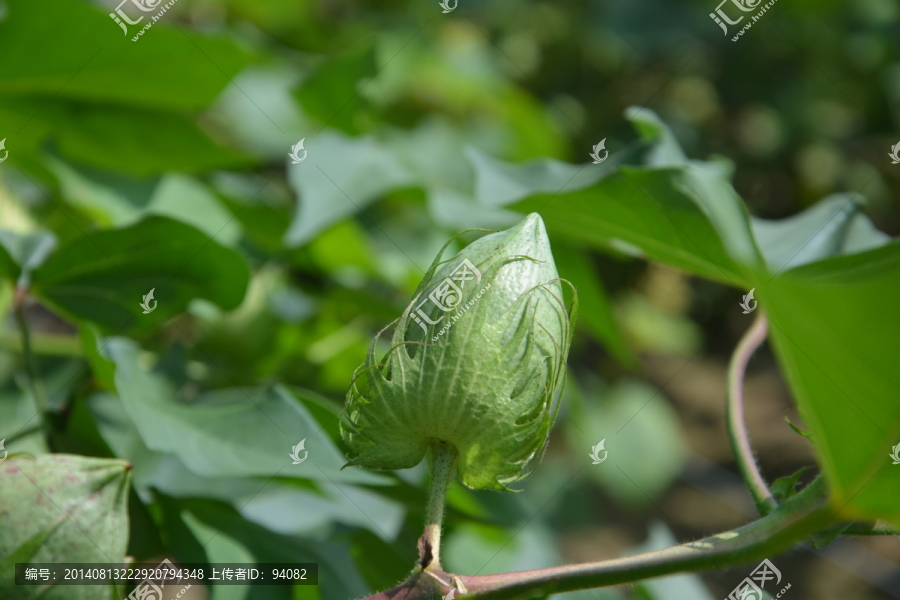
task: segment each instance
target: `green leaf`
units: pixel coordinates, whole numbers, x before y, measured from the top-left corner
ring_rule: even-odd
[[[21,271],[19,266],[12,257],[1,241],[0,242],[0,276],[12,281],[17,280]]]
[[[492,574],[546,567],[559,561],[552,534],[541,521],[528,521],[512,530],[516,535],[511,535],[505,528],[472,524],[466,524],[457,528],[446,536],[443,558],[449,572]]]
[[[225,532],[214,529],[206,525],[187,511],[183,511],[182,519],[195,538],[204,542],[203,546],[210,563],[240,563],[251,565],[255,563],[254,558],[243,545],[233,539]],[[250,587],[235,585],[215,585],[210,587],[212,600],[245,600]]]
[[[140,177],[171,171],[197,172],[215,168],[226,168],[250,165],[250,161],[245,155],[214,143],[192,118],[182,114],[147,109],[83,104],[79,102],[41,101],[45,106],[37,116],[33,115],[34,98],[6,98],[0,104],[0,126],[20,129],[27,123],[22,140],[16,139],[26,153],[40,154],[40,147],[47,138],[55,140],[60,153],[74,162],[92,167],[122,172]]]
[[[413,171],[382,144],[371,137],[351,138],[333,133],[326,133],[306,140],[307,159],[297,165],[288,165],[288,180],[299,199],[299,207],[283,242],[290,247],[304,245],[325,228],[348,216],[355,214],[387,191],[412,184],[414,180]]]
[[[182,174],[171,174],[162,178],[155,190],[147,209],[149,213],[170,217],[193,226],[223,245],[231,247],[235,246],[241,237],[241,229],[240,224],[211,191],[200,181]]]
[[[860,205],[847,194],[835,194],[820,201],[806,210],[789,218],[773,221],[756,218],[752,219],[753,232],[759,246],[765,257],[768,268],[774,273],[803,265],[836,255],[860,252],[884,245],[890,241],[890,237],[874,227],[868,217],[860,211]]]
[[[5,276],[14,281],[19,281],[26,285],[31,272],[45,261],[56,245],[56,237],[50,232],[46,231],[24,234],[6,230],[0,230],[0,274]]]
[[[721,162],[690,161],[685,158],[670,132],[650,110],[631,110],[629,117],[644,139],[610,163],[577,167],[548,162],[518,168],[503,166],[496,161],[481,161],[477,189],[494,189],[491,193],[480,191],[479,198],[492,204],[505,204],[521,212],[540,211],[550,232],[575,242],[588,243],[601,248],[615,248],[665,263],[708,278],[740,287],[750,282],[744,265],[756,265],[761,261],[753,239],[746,210],[727,178],[730,170]],[[631,166],[641,154],[646,154],[647,167]]]
[[[128,535],[127,502],[130,475],[129,466],[125,461],[56,454],[43,454],[35,458],[11,457],[4,463],[0,496],[0,529],[3,533],[0,540],[0,594],[4,597],[12,593],[12,570],[4,568],[14,560],[21,562],[90,562],[123,563]],[[86,586],[48,588],[37,586],[16,589],[16,598],[51,600],[95,600],[108,597],[108,590]]]
[[[7,97],[14,95],[42,96],[172,110],[200,109],[212,102],[233,76],[249,63],[250,55],[226,36],[202,36],[183,26],[176,28],[162,22],[154,24],[138,42],[132,42],[109,16],[109,11],[77,0],[47,0],[39,5],[27,0],[8,0],[6,17],[0,24],[0,55],[6,58],[0,62],[0,95]],[[123,9],[133,21],[140,15],[144,17],[142,23],[128,27],[132,33],[149,21],[156,12],[142,13],[129,2]],[[145,133],[151,133],[160,123],[149,121],[144,123]],[[32,104],[28,113],[31,117],[37,108]]]
[[[608,350],[621,362],[630,366],[636,365],[635,355],[624,339],[617,323],[611,302],[599,276],[594,272],[594,268],[587,253],[563,244],[555,244],[554,249],[554,258],[562,278],[570,281],[578,292],[581,318],[599,342],[606,345]]]
[[[332,127],[352,134],[359,132],[355,117],[366,101],[358,92],[358,88],[364,79],[374,76],[376,72],[375,52],[371,45],[364,46],[334,57],[330,57],[309,74],[294,94],[307,114]]]
[[[229,502],[238,502],[259,493],[260,485],[258,480],[250,477],[244,478],[202,477],[187,469],[177,456],[148,449],[124,407],[120,397],[107,393],[97,393],[90,397],[89,407],[102,437],[117,456],[129,461],[133,466],[132,473],[133,487],[144,495],[152,490],[178,497],[204,497]]]
[[[798,427],[793,424],[786,413],[784,416],[785,421],[794,432],[808,439],[813,440],[812,435],[810,432],[802,430]]]
[[[791,270],[767,283],[758,283],[759,301],[768,314],[774,345],[805,422],[809,425],[837,507],[846,507],[840,518],[873,517],[900,522],[900,504],[896,501],[900,483],[900,469],[890,466],[889,449],[900,440],[900,371],[895,362],[900,353],[900,321],[896,317],[896,293],[900,286],[900,243],[894,242],[876,249],[821,261]]]
[[[410,569],[409,557],[400,553],[395,545],[381,539],[372,532],[365,529],[359,529],[352,534],[350,552],[357,567],[362,575],[373,590],[387,590],[397,585],[408,576]]]
[[[826,547],[841,535],[852,525],[848,523],[837,523],[828,526],[824,529],[817,532],[813,535],[810,541],[814,548],[818,550]]]
[[[688,163],[688,159],[670,128],[652,111],[643,107],[631,106],[626,111],[626,118],[630,121],[641,138],[645,140],[651,140],[655,142],[646,158],[647,164],[656,166],[682,164]]]
[[[241,303],[248,281],[248,267],[241,256],[188,225],[165,217],[151,216],[129,227],[111,230],[92,231],[63,245],[34,273],[32,289],[42,300],[71,319],[91,321],[106,330],[119,331],[123,328],[146,329],[157,327],[180,312],[195,298],[205,298],[225,309],[233,309]],[[152,288],[158,305],[150,314],[142,314],[141,300]]]
[[[630,250],[639,255],[727,284],[747,287],[748,279],[741,265],[729,255],[728,250],[705,212],[687,191],[687,179],[682,169],[666,168],[642,168],[622,166],[615,172],[592,186],[573,192],[534,194],[512,206],[516,210],[524,213],[540,211],[551,234],[604,249],[612,248]]]
[[[140,177],[176,170],[191,172],[248,165],[250,160],[242,154],[214,143],[197,125],[193,119],[180,114],[152,110],[88,105],[39,100],[45,107],[36,117],[32,107],[36,99],[0,98],[0,129],[19,130],[28,125],[15,139],[15,153],[9,158],[31,169],[43,169],[46,146],[56,147],[63,156],[75,163],[97,168],[121,172]],[[51,138],[56,144],[46,144]]]
[[[250,60],[249,54],[226,37],[195,35],[187,27],[174,28],[163,22],[156,23],[136,44],[127,39],[107,11],[76,0],[50,0],[39,7],[24,0],[10,0],[0,25],[0,53],[8,58],[0,63],[0,130],[16,132],[9,140],[13,160],[33,172],[46,175],[41,158],[50,137],[62,154],[82,164],[130,173],[139,176],[171,170],[193,171],[247,164],[249,158],[213,142],[188,113],[208,106]],[[136,7],[130,3],[122,9],[134,13]],[[148,13],[141,23],[147,22],[153,17]]]
[[[141,216],[137,203],[144,199],[140,196],[149,195],[156,182],[152,180],[145,183],[129,186],[130,189],[122,189],[124,182],[127,186],[130,180],[98,181],[96,174],[87,169],[76,167],[53,156],[48,156],[44,162],[55,177],[60,188],[60,195],[66,202],[76,207],[99,226],[120,226],[133,221]]]
[[[776,480],[769,486],[772,493],[779,502],[783,502],[797,494],[796,486],[799,479],[810,467],[803,467],[792,475],[780,478]]]
[[[115,364],[104,355],[103,351],[100,332],[96,327],[86,324],[79,328],[79,337],[81,345],[90,365],[96,384],[99,388],[110,391],[115,391],[114,375],[115,371]]]
[[[316,482],[278,477],[268,482],[261,491],[261,485],[266,481],[250,476],[240,478],[204,477],[188,470],[176,455],[148,449],[119,399],[111,394],[94,394],[90,400],[90,408],[102,434],[118,456],[132,462],[134,487],[143,494],[151,488],[173,497],[203,497],[233,504],[247,518],[274,531],[288,535],[299,534],[314,535],[330,522],[366,528],[389,541],[396,536],[403,519],[402,505],[382,496],[382,489],[394,493],[398,488],[373,485],[366,489],[342,482],[338,484],[323,478]],[[420,491],[421,498],[415,508],[420,509],[425,499]],[[297,506],[304,506],[299,512]]]
[[[475,148],[466,148],[466,155],[470,162],[475,174],[475,198],[484,206],[499,207],[508,205],[536,193],[554,193],[564,188],[567,192],[583,189],[595,183],[613,171],[618,164],[625,161],[619,155],[611,154],[609,161],[601,166],[588,164],[576,165],[552,159],[541,159],[521,164],[508,163],[493,157]]]
[[[319,590],[324,600],[341,600],[365,596],[367,590],[350,557],[346,545],[327,541],[278,534],[245,519],[233,508],[222,503],[199,499],[178,500],[162,497],[167,531],[179,531],[178,545],[191,553],[180,553],[176,546],[176,556],[183,562],[208,560],[202,549],[217,533],[222,532],[252,554],[258,562],[315,562],[319,564]],[[290,593],[290,587],[273,587],[258,596],[250,597],[271,600],[287,600],[291,597],[274,592]],[[190,526],[183,522],[186,515],[191,515]],[[199,523],[206,525],[205,531],[195,526]],[[371,594],[377,590],[368,590]]]
[[[138,347],[129,340],[115,337],[107,345],[108,354],[116,365],[115,384],[126,409],[149,449],[175,454],[192,472],[209,477],[233,477],[264,476],[295,477],[337,482],[378,483],[384,478],[356,469],[341,470],[346,461],[319,424],[311,417],[305,407],[280,386],[265,388],[230,389],[204,393],[193,404],[174,402],[175,391],[162,376],[145,371],[138,363]],[[293,465],[291,449],[304,439],[308,460]]]
[[[265,492],[256,495],[240,508],[245,517],[274,531],[287,534],[312,534],[325,523],[341,523],[368,529],[387,542],[395,539],[402,525],[405,512],[401,505],[367,489],[343,483],[337,484],[324,479],[317,483],[318,490],[314,491],[285,486],[277,489],[267,488]],[[304,511],[297,511],[296,506],[304,506]]]
[[[575,455],[585,466],[586,474],[598,482],[623,505],[643,505],[651,502],[665,490],[682,469],[686,455],[686,446],[679,428],[677,415],[661,393],[653,387],[636,380],[627,380],[610,389],[587,388],[590,405],[572,405],[572,419],[567,421],[567,431]],[[599,458],[607,457],[600,463],[594,465],[590,455],[595,445],[604,440],[604,447],[596,453]]]

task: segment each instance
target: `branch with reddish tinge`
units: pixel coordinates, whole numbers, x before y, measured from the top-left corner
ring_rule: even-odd
[[[834,511],[821,502],[826,490],[825,482],[820,476],[795,496],[787,500],[771,514],[741,528],[663,550],[643,553],[620,559],[485,576],[453,575],[437,570],[430,579],[418,573],[402,585],[369,597],[364,600],[435,600],[440,595],[447,595],[452,589],[449,583],[435,584],[434,580],[451,583],[455,578],[464,585],[474,600],[496,600],[528,596],[543,596],[547,594],[608,586],[681,572],[706,570],[750,562],[785,551],[823,527],[834,517]]]
[[[728,369],[726,416],[729,439],[741,474],[746,483],[760,514],[764,517],[777,507],[777,503],[762,476],[754,457],[744,417],[743,386],[746,368],[751,356],[767,337],[768,323],[764,311],[760,309],[753,323],[740,341],[733,354]]]

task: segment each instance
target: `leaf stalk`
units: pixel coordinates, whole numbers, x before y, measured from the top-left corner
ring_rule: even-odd
[[[741,474],[751,494],[761,516],[765,516],[772,512],[778,505],[761,474],[753,453],[745,420],[743,387],[746,368],[750,358],[767,337],[768,323],[764,310],[760,309],[753,323],[739,342],[730,360],[728,371],[726,413],[728,436]]]

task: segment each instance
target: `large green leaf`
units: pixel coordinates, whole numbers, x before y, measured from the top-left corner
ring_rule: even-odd
[[[757,287],[760,305],[768,314],[775,347],[805,421],[809,424],[820,458],[834,493],[835,504],[848,509],[841,517],[856,515],[888,518],[900,523],[900,467],[891,465],[889,455],[892,446],[900,442],[900,369],[896,368],[900,350],[900,321],[896,316],[896,298],[900,285],[900,243],[894,242],[881,248],[801,266]]]
[[[161,20],[136,42],[130,41],[105,10],[76,0],[49,0],[41,5],[21,0],[6,2],[5,20],[0,21],[0,55],[6,57],[0,64],[0,131],[10,131],[8,143],[13,161],[42,176],[48,175],[41,165],[40,155],[47,149],[45,143],[49,137],[61,153],[82,164],[140,175],[154,174],[169,170],[193,171],[247,164],[248,158],[211,140],[189,113],[208,106],[250,60],[249,53],[225,37],[199,35],[182,26],[181,32]],[[134,19],[139,11],[130,2],[122,9]],[[134,31],[151,19],[150,13],[144,13],[142,24],[131,26]]]
[[[95,600],[108,598],[107,589],[93,586],[71,586],[48,588],[43,586],[17,587],[13,585],[13,569],[16,562],[90,562],[123,563],[128,536],[127,497],[130,475],[128,463],[124,461],[57,454],[46,454],[32,457],[22,455],[10,457],[3,465],[0,477],[0,598],[63,600]]]
[[[6,96],[0,99],[0,128],[20,132],[6,143],[16,151],[10,154],[10,160],[34,159],[43,155],[46,139],[53,139],[60,153],[72,161],[92,167],[122,172],[137,176],[146,176],[172,170],[195,172],[217,167],[232,167],[249,164],[247,158],[235,151],[216,144],[201,130],[192,117],[179,113],[151,109],[87,104],[81,101]],[[43,108],[36,115],[33,107],[38,102]]]
[[[137,42],[133,42],[109,16],[109,11],[78,0],[46,0],[38,4],[27,0],[8,0],[6,18],[0,24],[0,92],[4,96],[18,95],[55,97],[59,99],[76,99],[173,110],[200,109],[212,101],[235,74],[250,61],[248,52],[223,36],[201,36],[184,27],[176,28],[164,22],[156,23]],[[132,33],[147,23],[156,12],[143,13],[128,2],[122,9],[133,20],[144,14],[143,22],[129,27]],[[144,126],[148,132],[159,125],[148,121]],[[45,102],[31,107],[30,116]]]
[[[688,160],[669,131],[652,113],[632,111],[630,117],[643,137],[654,145],[641,166],[622,164],[590,184],[572,168],[567,169],[570,181],[552,194],[526,169],[486,163],[476,169],[482,181],[502,181],[495,196],[521,212],[540,211],[551,233],[576,241],[622,249],[713,279],[747,289],[756,287],[771,321],[775,343],[796,399],[811,425],[838,503],[848,503],[854,514],[897,519],[898,472],[878,469],[886,464],[890,447],[900,441],[899,372],[893,364],[900,348],[900,334],[889,308],[900,282],[896,243],[874,251],[890,238],[876,229],[848,196],[832,196],[797,216],[781,221],[752,220],[728,180],[731,167],[723,161],[703,162]],[[771,273],[793,268],[774,280]],[[827,257],[857,252],[839,260]]]
[[[670,132],[651,111],[630,110],[629,117],[642,137],[642,142],[610,156],[608,164],[577,166],[547,161],[516,167],[470,153],[477,175],[478,198],[482,204],[509,206],[523,213],[540,212],[550,233],[603,248],[614,248],[666,263],[705,277],[740,287],[750,282],[744,265],[757,265],[761,260],[753,239],[746,209],[728,181],[728,166],[720,162],[691,161],[684,156]]]
[[[617,171],[594,185],[572,192],[534,194],[512,206],[522,213],[540,212],[551,236],[558,236],[603,248],[636,249],[642,256],[718,281],[736,286],[745,286],[748,280],[743,268],[729,253],[719,234],[705,212],[688,191],[687,178],[683,170],[678,168],[647,168],[622,166]]]
[[[377,494],[384,486],[375,486],[370,490],[342,482],[340,484],[321,479],[315,483],[281,478],[270,482],[253,477],[205,477],[188,470],[176,455],[148,449],[119,398],[111,394],[94,394],[90,400],[90,407],[102,435],[118,457],[128,460],[132,465],[134,487],[141,493],[146,493],[150,488],[178,498],[203,497],[229,503],[239,510],[244,517],[273,531],[286,534],[314,534],[328,523],[339,523],[366,528],[388,541],[396,536],[402,523],[404,511],[402,505]]]
[[[157,327],[183,310],[193,298],[205,298],[226,309],[235,308],[242,301],[249,277],[247,265],[242,257],[189,225],[165,217],[151,216],[129,227],[112,230],[92,231],[59,247],[33,275],[33,291],[47,303],[74,319],[91,321],[108,330],[119,331],[123,328],[146,329]],[[144,315],[140,304],[143,298],[152,288],[158,305],[152,312]]]
[[[163,377],[145,370],[138,362],[138,347],[128,339],[116,338],[109,341],[106,351],[116,365],[115,383],[126,410],[149,449],[175,454],[192,472],[209,477],[228,477],[269,476],[309,478],[330,482],[378,483],[384,478],[358,469],[341,470],[346,461],[324,430],[312,417],[304,406],[282,387],[228,389],[205,393],[191,404],[175,402],[175,391]],[[293,465],[291,449],[303,440],[305,448],[297,454],[308,459]]]

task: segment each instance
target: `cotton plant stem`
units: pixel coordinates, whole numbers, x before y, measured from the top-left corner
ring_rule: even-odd
[[[32,353],[39,355],[71,357],[83,357],[84,353],[79,338],[73,335],[47,334],[31,334],[30,341]],[[17,332],[0,332],[0,349],[24,354],[24,348],[21,334]]]
[[[421,565],[424,568],[440,569],[440,552],[441,530],[444,515],[446,491],[453,475],[457,454],[455,448],[444,442],[437,441],[431,445],[433,461],[426,508],[426,526],[420,543]]]
[[[820,502],[826,491],[825,481],[820,476],[797,495],[787,501],[776,512],[736,530],[658,551],[644,553],[615,560],[562,566],[532,571],[483,576],[476,578],[460,577],[478,600],[497,600],[516,597],[526,591],[539,595],[607,586],[686,571],[705,570],[755,561],[784,551],[826,525],[834,514],[834,510]]]
[[[30,331],[24,309],[24,302],[25,290],[18,286],[15,293],[14,311],[20,332],[23,352],[30,389],[34,404],[37,418],[46,430],[48,425],[44,412],[45,401],[38,375],[35,358],[32,348]]]
[[[752,325],[740,341],[731,358],[728,370],[726,416],[729,439],[741,474],[754,500],[760,515],[765,516],[777,507],[777,503],[763,478],[753,455],[744,415],[743,387],[746,368],[751,356],[766,338],[768,327],[767,317],[761,308]]]
[[[496,600],[529,597],[542,597],[554,593],[609,586],[688,571],[698,571],[749,563],[787,550],[827,525],[835,515],[835,510],[823,502],[827,487],[822,477],[818,477],[795,496],[787,500],[772,513],[743,527],[696,541],[657,551],[643,553],[619,559],[492,575],[472,576],[461,575],[455,576],[465,587],[474,600]],[[434,595],[410,581],[390,590],[371,596],[364,600],[430,600]],[[441,580],[451,579],[451,574],[440,572]]]

